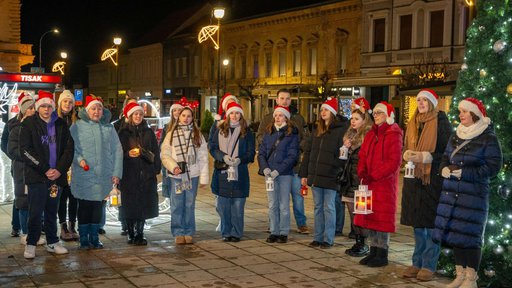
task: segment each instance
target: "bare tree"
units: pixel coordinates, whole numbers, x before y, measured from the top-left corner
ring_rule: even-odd
[[[250,78],[248,79],[242,79],[238,80],[238,86],[240,90],[240,96],[244,96],[249,98],[251,105],[251,122],[254,122],[255,116],[255,111],[254,107],[256,98],[257,100],[257,95],[253,95],[253,91],[258,85],[259,87],[259,79],[257,78]]]

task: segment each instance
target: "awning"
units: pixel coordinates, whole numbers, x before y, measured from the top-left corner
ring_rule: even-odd
[[[391,76],[369,77],[350,77],[336,78],[332,80],[332,84],[334,87],[345,86],[379,86],[398,85],[402,85],[402,76],[398,75],[396,76]]]

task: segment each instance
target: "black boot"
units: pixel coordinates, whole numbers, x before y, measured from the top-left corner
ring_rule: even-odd
[[[127,244],[136,244],[134,243],[135,239],[135,228],[134,221],[130,219],[126,219],[125,222],[126,220],[127,239]]]
[[[136,233],[134,243],[135,245],[142,246],[147,245],[147,241],[144,237],[144,230],[145,220],[139,220],[135,222],[136,229]]]
[[[368,260],[367,266],[370,267],[382,267],[388,265],[388,249],[381,248],[377,248],[377,253],[375,257],[369,261]]]
[[[120,220],[121,224],[121,231],[120,235],[124,236],[128,235],[127,219],[126,221],[126,219],[122,219]]]
[[[370,249],[370,254],[364,258],[359,261],[359,264],[363,265],[367,265],[369,261],[375,257],[376,257],[378,248],[376,247],[371,246]]]
[[[356,242],[351,248],[346,250],[345,253],[353,257],[362,257],[368,254],[369,253],[369,249],[367,245],[365,243],[365,239],[362,235],[356,234]]]

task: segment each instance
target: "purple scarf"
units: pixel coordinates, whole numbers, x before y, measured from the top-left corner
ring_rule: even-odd
[[[56,121],[58,117],[56,113],[52,113],[51,119],[49,123],[47,123],[47,127],[49,152],[49,164],[50,168],[56,168],[57,156],[57,149],[56,136],[55,121]]]

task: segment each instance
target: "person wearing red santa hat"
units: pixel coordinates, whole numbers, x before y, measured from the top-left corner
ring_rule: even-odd
[[[452,131],[451,125],[445,113],[437,109],[438,100],[439,98],[436,92],[430,89],[421,89],[416,97],[417,108],[406,126],[403,160],[415,163],[414,178],[404,177],[403,181],[401,213],[401,224],[414,227],[415,248],[412,257],[412,264],[401,274],[405,278],[415,278],[421,281],[430,281],[435,273],[441,245],[433,242],[432,235],[438,202],[441,191],[442,178],[438,173],[442,155]]]
[[[75,153],[72,166],[73,176],[71,180],[71,190],[73,195],[78,201],[78,215],[80,249],[99,249],[104,247],[99,238],[99,234],[104,206],[103,201],[108,195],[113,185],[118,185],[123,173],[123,150],[117,133],[110,121],[111,115],[110,111],[104,108],[102,99],[93,95],[87,95],[85,103],[85,109],[80,110],[79,115],[80,119],[71,126],[70,131],[75,143]]]
[[[217,201],[216,209],[221,219],[220,231],[224,242],[239,242],[243,236],[244,228],[244,211],[246,199],[249,195],[250,184],[248,164],[254,162],[255,150],[255,144],[254,137],[250,130],[244,117],[244,112],[239,104],[234,101],[227,105],[226,120],[217,125],[210,138],[213,139],[208,144],[209,151],[215,161],[215,167],[211,182],[212,193],[218,196]]]
[[[473,98],[466,98],[459,102],[458,106],[460,123],[452,135],[444,152],[439,169],[443,178],[442,190],[435,220],[434,241],[453,248],[455,260],[456,278],[447,287],[478,287],[476,282],[482,254],[481,249],[484,242],[484,235],[489,209],[490,180],[497,175],[503,164],[503,157],[500,145],[484,105],[480,100]]]
[[[340,147],[343,145],[343,136],[347,129],[348,121],[342,121],[337,117],[338,111],[338,102],[336,98],[329,97],[321,106],[319,118],[314,129],[311,137],[305,147],[304,155],[299,174],[303,186],[311,186],[313,191],[314,209],[314,239],[309,245],[313,247],[319,247],[326,249],[333,247],[336,227],[336,211],[335,204],[339,185],[336,178],[336,172],[342,168],[343,161],[332,155],[338,155]]]
[[[276,106],[274,109],[274,119],[264,135],[258,151],[259,174],[264,175],[266,180],[270,177],[274,183],[274,189],[271,191],[267,191],[269,210],[270,228],[270,236],[265,240],[269,243],[287,243],[290,226],[290,196],[292,188],[293,168],[298,160],[300,151],[300,143],[298,130],[290,121],[291,114],[288,107]]]
[[[363,184],[368,185],[368,189],[373,191],[372,198],[372,214],[356,214],[354,218],[354,224],[365,229],[370,240],[370,254],[358,263],[372,267],[380,267],[388,264],[388,254],[390,234],[396,230],[395,220],[398,192],[398,180],[401,162],[403,132],[395,122],[395,111],[392,105],[383,100],[373,108],[374,124],[369,132],[365,136],[358,155],[359,159],[357,173]]]
[[[343,137],[343,146],[340,151],[347,151],[345,156],[340,152],[340,159],[346,158],[346,162],[343,165],[344,168],[338,178],[340,185],[341,200],[344,202],[349,212],[351,223],[356,242],[353,246],[345,251],[346,254],[355,257],[361,257],[367,255],[369,251],[368,247],[365,243],[366,235],[365,231],[361,227],[354,225],[354,191],[357,190],[360,180],[357,174],[357,169],[359,158],[358,154],[360,150],[364,137],[371,128],[373,124],[370,113],[372,111],[368,102],[364,97],[353,100],[351,107],[352,109],[352,116],[350,122],[350,127]]]
[[[31,259],[36,256],[36,246],[41,234],[41,219],[44,211],[44,224],[47,243],[46,250],[51,253],[60,254],[65,254],[69,251],[60,244],[57,235],[57,210],[62,187],[67,185],[67,172],[74,156],[73,141],[66,123],[55,114],[55,105],[52,93],[45,91],[39,91],[36,103],[36,113],[23,121],[19,139],[20,153],[25,164],[24,169],[24,179],[28,189],[28,195],[29,207],[27,245],[24,252],[24,258]]]
[[[147,219],[157,217],[159,213],[158,208],[157,177],[161,169],[160,152],[155,134],[144,119],[144,110],[138,103],[128,103],[123,110],[124,117],[129,120],[118,132],[119,137],[123,150],[123,177],[120,183],[120,189],[122,192],[122,204],[119,208],[122,212],[123,218],[126,224],[128,239],[128,244],[141,245],[147,245],[147,241],[144,237],[144,226]]]

